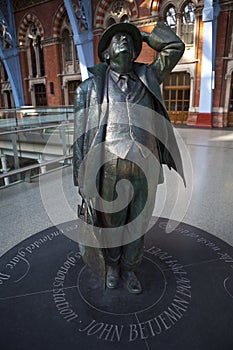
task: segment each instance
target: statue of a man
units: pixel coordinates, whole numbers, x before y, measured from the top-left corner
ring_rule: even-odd
[[[106,269],[106,287],[111,288],[118,288],[121,277],[129,293],[138,294],[142,292],[142,286],[135,272],[142,259],[144,242],[144,234],[152,215],[157,185],[163,182],[162,164],[166,164],[169,168],[173,168],[184,178],[181,158],[171,124],[162,99],[160,85],[175,66],[183,54],[185,45],[169,27],[163,23],[159,22],[151,33],[140,32],[137,27],[129,23],[114,24],[105,30],[99,42],[98,53],[101,63],[89,69],[93,76],[82,83],[76,90],[74,105],[74,155],[73,159],[74,173],[74,184],[79,187],[79,191],[85,203],[89,203],[89,212],[95,213],[92,218],[96,226],[100,228],[122,228],[122,235],[117,244],[100,249],[104,258]],[[99,200],[92,199],[92,207],[90,203],[90,188],[94,183],[101,198],[109,204],[109,209],[118,196],[117,183],[123,179],[129,180],[132,186],[126,182],[121,193],[128,205],[118,210],[101,210],[100,206],[95,210],[95,205]],[[142,48],[142,42],[146,43],[157,52],[155,61],[149,65],[135,62]],[[99,157],[93,156],[86,166],[85,159],[97,145],[102,145],[99,149]],[[158,160],[154,172],[152,183],[149,169],[154,159]],[[100,169],[97,178],[93,178],[93,172],[96,168]],[[127,241],[123,239],[129,230],[131,239]],[[153,112],[144,114],[143,110]],[[108,155],[106,163],[102,160]],[[146,204],[148,210],[142,211]],[[85,253],[85,246],[81,249]],[[144,122],[139,124],[136,120]],[[135,219],[140,216],[140,220]]]

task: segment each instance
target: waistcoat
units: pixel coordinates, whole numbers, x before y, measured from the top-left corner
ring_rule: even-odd
[[[109,105],[108,123],[106,128],[105,149],[117,156],[123,159],[127,158],[131,154],[136,154],[141,156],[147,158],[151,152],[157,155],[157,145],[155,137],[147,131],[154,130],[154,128],[151,124],[154,106],[151,94],[139,79],[136,74],[132,74],[130,77],[122,78],[128,80],[126,88],[125,82],[121,83],[121,75],[110,70],[109,71],[107,81],[107,98]],[[137,119],[140,118],[140,128],[138,125]],[[124,88],[121,87],[123,84]]]

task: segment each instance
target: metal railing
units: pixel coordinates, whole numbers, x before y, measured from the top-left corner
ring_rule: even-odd
[[[24,179],[27,182],[31,182],[32,176],[31,172],[33,171],[31,170],[37,169],[50,165],[63,162],[63,165],[61,166],[68,165],[70,164],[67,162],[66,161],[72,158],[72,155],[67,155],[69,156],[59,157],[56,159],[50,161],[46,161],[42,163],[38,164],[31,165],[29,166],[25,166],[22,168],[17,169],[6,172],[7,173],[0,174],[0,180],[24,173],[26,173],[26,175]],[[59,168],[61,167],[60,165]]]
[[[47,168],[58,165],[58,167],[70,165],[72,156],[71,153],[73,136],[73,111],[72,107],[40,108],[35,108],[30,106],[19,109],[11,110],[0,110],[0,169],[0,188],[23,181],[31,181],[31,178],[47,172]]]

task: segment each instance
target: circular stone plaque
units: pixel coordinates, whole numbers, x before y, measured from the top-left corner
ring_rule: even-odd
[[[210,234],[195,227],[180,222],[172,233],[166,230],[168,220],[159,218],[146,235],[143,261],[136,272],[143,286],[143,293],[139,295],[129,295],[122,282],[116,290],[105,289],[103,284],[83,262],[78,249],[77,243],[67,238],[66,231],[76,230],[76,222],[65,223],[58,228],[54,227],[36,234],[17,245],[0,258],[0,318],[1,326],[0,349],[9,350],[50,350],[55,349],[84,350],[88,345],[91,349],[112,350],[110,349],[139,350],[149,349],[190,350],[229,350],[233,348],[232,326],[233,322],[233,248]]]

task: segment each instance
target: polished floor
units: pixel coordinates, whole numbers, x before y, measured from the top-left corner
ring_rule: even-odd
[[[165,183],[159,186],[156,199],[153,215],[169,218],[195,226],[212,234],[233,246],[233,129],[203,129],[180,127],[175,127],[182,155],[184,159],[184,165],[187,184],[185,189],[181,180],[173,171],[165,170]],[[54,171],[33,180],[31,183],[23,182],[0,190],[1,205],[0,220],[0,256],[24,239],[44,229],[75,218],[78,198],[77,191],[72,182],[72,168],[68,167],[60,171]]]

